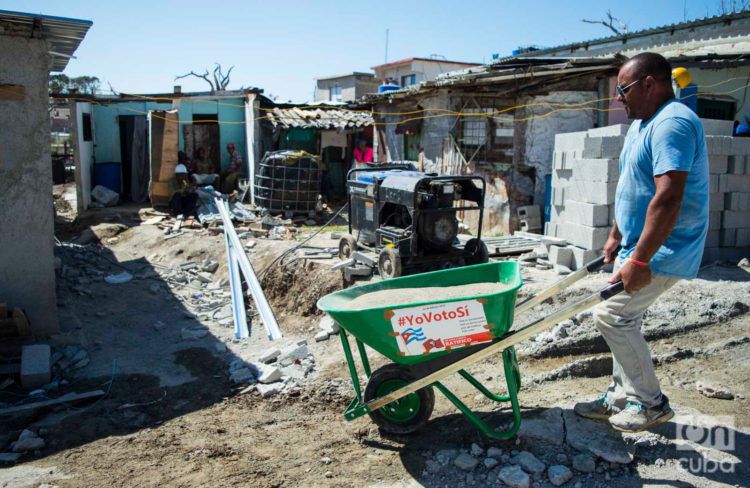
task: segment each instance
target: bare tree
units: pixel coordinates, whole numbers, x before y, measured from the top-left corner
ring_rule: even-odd
[[[211,91],[225,91],[230,81],[230,74],[234,67],[232,65],[226,73],[223,73],[221,65],[218,63],[214,63],[214,68],[211,74],[207,68],[203,74],[198,74],[191,70],[189,73],[175,77],[175,81],[182,78],[193,76],[200,78],[207,82],[211,88]]]
[[[628,34],[628,26],[624,22],[617,18],[613,16],[609,9],[606,14],[607,19],[598,20],[594,20],[582,19],[582,22],[586,23],[595,24],[599,24],[603,25],[608,28],[616,35]]]

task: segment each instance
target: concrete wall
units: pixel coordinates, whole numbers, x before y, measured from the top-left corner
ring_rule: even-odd
[[[0,84],[21,85],[26,92],[21,100],[10,100],[0,95],[0,237],[3,246],[0,252],[0,301],[11,307],[22,307],[29,317],[33,334],[41,336],[55,333],[58,329],[53,258],[54,235],[49,115],[48,110],[48,75],[49,61],[47,41],[0,35]]]
[[[338,85],[342,88],[340,101],[352,101],[360,98],[367,94],[376,92],[379,82],[373,78],[364,76],[351,76],[327,79],[316,80],[315,101],[332,101],[330,92],[331,88]]]
[[[547,95],[532,97],[522,100],[521,104],[534,104],[525,109],[523,114],[517,116],[524,118],[546,114],[555,109],[555,104],[563,103],[568,104],[580,104],[581,110],[575,110],[575,105],[569,110],[557,112],[550,116],[534,118],[525,123],[525,147],[523,163],[536,169],[536,176],[534,190],[534,205],[544,205],[545,199],[545,190],[544,186],[545,176],[552,173],[552,158],[556,134],[580,131],[594,127],[597,113],[589,109],[596,104],[584,104],[597,98],[597,92],[581,91],[556,91]]]
[[[401,81],[401,76],[415,74],[417,83],[428,80],[432,80],[442,73],[464,69],[468,67],[467,65],[435,61],[420,61],[418,60],[413,62],[376,70],[376,78],[381,81],[387,78],[394,78],[400,85]]]
[[[718,97],[732,97],[736,102],[736,106],[737,114],[735,118],[747,124],[743,116],[747,115],[750,116],[750,97],[746,96],[749,90],[746,86],[750,81],[750,66],[716,70],[690,68],[688,69],[692,77],[692,83],[698,86],[698,98],[708,98],[711,93]],[[673,66],[679,66],[679,62],[673,62]]]

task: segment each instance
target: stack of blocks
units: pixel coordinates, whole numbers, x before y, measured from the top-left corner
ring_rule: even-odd
[[[557,240],[547,243],[550,263],[576,269],[599,255],[608,237],[614,217],[614,202],[619,170],[619,157],[627,131],[628,125],[615,125],[581,132],[558,134],[555,139],[552,180],[552,200],[550,220],[545,226],[545,234]],[[736,259],[748,254],[750,243],[750,138],[731,138],[732,121],[710,121],[704,123],[709,160],[710,213],[709,228],[703,262],[712,262],[719,259]],[[556,249],[564,246],[568,251]]]
[[[614,200],[619,171],[619,158],[628,125],[616,125],[582,132],[556,135],[552,179],[552,200],[550,220],[546,225],[545,234],[560,239],[560,243],[549,245],[549,263],[577,269],[598,256],[608,237],[614,217]],[[554,249],[565,245],[566,251]]]

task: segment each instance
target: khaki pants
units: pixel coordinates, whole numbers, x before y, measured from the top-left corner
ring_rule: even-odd
[[[607,343],[613,355],[613,380],[607,391],[607,403],[617,409],[622,409],[628,401],[640,402],[646,407],[657,406],[661,401],[661,391],[655,372],[649,348],[641,331],[642,318],[646,309],[663,293],[680,280],[660,275],[654,274],[649,285],[633,294],[621,293],[594,308],[594,318],[598,329]],[[622,266],[619,259],[615,262],[614,273]]]

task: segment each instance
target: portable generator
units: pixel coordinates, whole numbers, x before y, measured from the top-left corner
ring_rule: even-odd
[[[347,189],[350,213],[349,232],[339,242],[339,255],[342,260],[347,260],[360,249],[375,252],[377,256],[377,268],[382,279],[421,272],[488,262],[488,250],[480,238],[484,208],[485,180],[478,176],[443,176],[406,169],[402,166],[382,166],[380,167],[351,169],[348,174]],[[458,238],[459,225],[458,212],[479,211],[477,236],[462,245]]]

